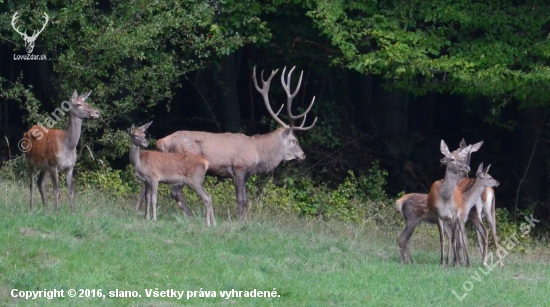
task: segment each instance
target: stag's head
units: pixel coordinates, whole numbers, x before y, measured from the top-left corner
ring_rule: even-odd
[[[146,131],[148,127],[152,124],[152,120],[151,122],[137,128],[135,128],[132,124],[132,126],[129,132],[130,139],[132,144],[146,148],[148,146],[148,142],[146,139],[145,131]]]
[[[272,118],[281,126],[280,130],[280,134],[283,138],[283,143],[285,155],[283,159],[288,160],[297,159],[301,160],[305,158],[305,155],[292,131],[306,131],[310,129],[315,125],[317,118],[315,118],[312,124],[306,127],[303,126],[306,122],[307,115],[310,111],[314,103],[315,98],[314,96],[309,106],[302,114],[296,115],[292,115],[292,102],[300,88],[302,80],[303,70],[301,74],[296,88],[293,93],[290,88],[291,86],[291,76],[295,66],[289,71],[288,76],[285,75],[286,67],[283,70],[281,77],[281,82],[287,96],[287,115],[289,119],[289,124],[287,124],[281,120],[278,116],[284,106],[284,103],[276,113],[275,113],[271,107],[269,100],[268,94],[271,80],[278,71],[278,69],[273,71],[266,81],[265,79],[264,81],[263,70],[261,74],[262,88],[258,85],[255,68],[254,66],[253,75],[254,85],[257,90],[262,96],[267,109]],[[295,126],[295,121],[301,119],[303,120],[300,126]]]
[[[79,118],[84,119],[91,118],[96,119],[100,117],[100,112],[89,105],[85,100],[91,95],[92,91],[86,94],[78,95],[76,90],[75,90],[70,100],[71,108],[71,113]]]
[[[24,32],[19,31],[18,27],[16,27],[16,21],[19,17],[18,12],[17,12],[13,15],[12,19],[11,24],[13,28],[16,32],[20,34],[24,41],[27,52],[28,53],[32,53],[33,50],[35,45],[35,41],[40,33],[43,31],[47,24],[49,20],[49,16],[45,13],[44,14],[45,21],[42,27],[42,29],[37,32],[36,30],[33,31],[33,35],[29,37],[26,33],[26,29]]]
[[[280,135],[282,138],[283,149],[284,155],[283,160],[287,161],[296,159],[301,160],[305,159],[305,155],[299,144],[298,139],[294,136],[292,128],[280,128]]]
[[[452,172],[457,173],[469,172],[470,168],[467,162],[472,146],[473,145],[469,145],[463,148],[460,148],[451,153],[443,139],[440,145],[441,152],[445,157],[441,159],[441,163],[447,166]]]

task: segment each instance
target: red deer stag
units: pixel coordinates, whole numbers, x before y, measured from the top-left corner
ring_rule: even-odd
[[[445,156],[443,159],[446,165],[446,170],[444,179],[433,183],[429,192],[427,201],[429,211],[436,215],[440,239],[440,244],[441,264],[444,266],[448,264],[449,260],[450,249],[453,248],[453,262],[458,265],[458,253],[456,242],[459,233],[458,222],[459,204],[462,196],[456,187],[461,177],[460,172],[468,172],[470,168],[465,162],[466,158],[470,151],[471,145],[451,153],[442,139],[440,149]],[[446,262],[444,256],[445,235],[449,233],[443,227],[448,227],[447,222],[450,222],[451,243],[447,255]]]
[[[198,194],[205,204],[206,210],[206,226],[215,225],[215,219],[212,208],[211,197],[203,187],[203,181],[207,170],[209,166],[209,162],[203,158],[190,153],[169,153],[147,150],[140,150],[140,147],[147,147],[148,143],[145,137],[145,131],[153,123],[150,122],[138,128],[132,127],[129,134],[131,142],[130,153],[130,162],[134,168],[136,177],[146,185],[146,191],[147,205],[145,218],[150,219],[150,208],[152,203],[153,220],[156,220],[156,209],[158,186],[159,182],[172,185],[171,195],[178,203],[182,208],[183,204],[183,200],[181,196],[181,191],[184,185],[188,185]]]
[[[100,112],[90,106],[86,100],[92,92],[78,96],[76,89],[69,102],[63,102],[70,105],[69,121],[67,130],[52,129],[48,129],[39,125],[35,125],[26,132],[23,137],[30,147],[25,153],[30,181],[30,208],[33,209],[34,176],[37,168],[39,171],[38,182],[38,186],[44,207],[46,207],[46,203],[44,185],[45,176],[49,172],[53,184],[55,196],[55,209],[58,210],[59,197],[60,193],[58,182],[58,171],[65,172],[70,203],[73,214],[75,210],[73,187],[73,168],[77,159],[76,148],[80,138],[82,121],[87,118],[100,118]]]
[[[238,203],[238,213],[240,219],[246,219],[248,207],[248,202],[245,182],[250,175],[270,172],[279,165],[281,161],[294,159],[303,160],[305,155],[292,131],[305,131],[310,129],[315,125],[317,117],[310,126],[304,127],[307,115],[313,105],[315,97],[314,96],[308,108],[300,115],[291,114],[292,101],[300,88],[303,72],[300,76],[296,89],[292,93],[290,84],[293,67],[285,80],[285,67],[281,77],[281,82],[287,96],[287,103],[286,108],[290,123],[286,124],[277,116],[283,107],[276,113],[271,109],[268,94],[271,81],[278,69],[272,72],[266,82],[263,77],[263,70],[261,75],[262,87],[258,85],[255,68],[253,74],[255,88],[262,96],[265,104],[270,115],[281,127],[270,133],[262,135],[247,136],[239,133],[226,133],[220,134],[192,131],[179,131],[157,141],[157,148],[164,152],[193,153],[198,155],[209,161],[210,165],[207,174],[233,179]],[[139,209],[144,192],[142,189],[136,208]],[[302,119],[301,126],[295,126],[294,121]]]
[[[405,223],[404,229],[398,238],[398,242],[401,258],[401,263],[414,263],[411,254],[410,256],[409,243],[410,239],[416,227],[422,222],[426,222],[432,224],[437,224],[437,216],[428,210],[427,202],[428,194],[420,193],[411,193],[403,196],[396,201],[397,210],[401,213],[404,219]],[[480,143],[473,144],[469,153],[464,162],[468,166],[471,153],[478,151],[483,143],[484,142],[478,142]],[[483,231],[484,228],[482,223],[478,223],[478,218],[472,220],[477,231]],[[462,140],[459,149],[453,153],[466,147],[464,140]],[[473,216],[477,213],[473,210],[470,214]],[[440,161],[445,164],[445,158]]]

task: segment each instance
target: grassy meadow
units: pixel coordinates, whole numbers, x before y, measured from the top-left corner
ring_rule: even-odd
[[[54,213],[52,197],[46,210],[42,207],[38,192],[35,193],[37,207],[31,212],[28,207],[28,190],[26,182],[2,181],[0,187],[0,306],[289,306],[550,306],[550,250],[547,245],[540,244],[506,255],[504,268],[496,267],[486,275],[480,273],[479,253],[471,240],[472,268],[440,268],[439,263],[439,248],[436,227],[425,225],[418,227],[411,244],[415,265],[400,265],[396,238],[401,231],[400,227],[380,227],[368,222],[352,225],[339,222],[328,222],[275,213],[251,205],[250,219],[245,222],[235,220],[236,204],[214,204],[217,226],[205,228],[200,202],[189,204],[199,217],[187,218],[166,195],[159,198],[159,221],[144,221],[142,212],[133,211],[135,198],[121,197],[95,191],[78,189],[76,196],[77,213],[71,215],[65,191],[62,195],[62,207],[59,213]],[[14,288],[18,291],[64,290],[64,298],[44,299],[11,298]],[[160,297],[160,291],[183,291],[183,298]],[[276,297],[248,297],[254,289],[263,293],[276,291]],[[220,292],[234,290],[241,291],[241,297],[221,297]],[[110,297],[118,290],[138,297]],[[100,297],[68,297],[68,289],[77,289],[76,295]],[[152,291],[159,291],[159,297],[147,297]],[[459,296],[468,294],[460,301],[453,291]]]

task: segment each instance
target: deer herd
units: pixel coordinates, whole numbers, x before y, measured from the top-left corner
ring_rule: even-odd
[[[293,67],[286,76],[286,68],[282,71],[281,82],[287,96],[286,108],[288,124],[278,117],[285,104],[275,113],[271,107],[268,94],[271,82],[278,70],[274,70],[265,81],[262,70],[260,87],[254,67],[253,76],[254,86],[261,95],[269,114],[281,127],[268,134],[249,136],[238,133],[211,133],[195,131],[178,131],[157,141],[155,150],[144,150],[148,145],[145,132],[153,122],[137,127],[132,126],[129,131],[130,144],[129,159],[138,180],[144,183],[135,206],[138,212],[146,202],[145,218],[155,220],[158,188],[159,183],[172,185],[170,195],[188,216],[194,215],[182,197],[182,188],[186,185],[196,192],[206,206],[206,226],[216,225],[210,194],[202,186],[206,174],[232,179],[235,187],[239,219],[246,219],[248,208],[246,182],[250,175],[272,172],[283,160],[303,160],[305,156],[293,131],[307,131],[315,125],[317,118],[305,128],[306,118],[314,103],[315,96],[306,110],[300,115],[292,115],[292,102],[300,88],[303,72],[300,77],[295,90],[291,91],[291,79]],[[443,139],[440,146],[443,157],[440,162],[446,166],[444,178],[433,183],[428,194],[413,193],[404,195],[396,201],[397,209],[404,217],[405,227],[398,239],[401,263],[413,263],[409,248],[409,241],[416,227],[422,222],[437,224],[440,237],[441,265],[447,266],[452,252],[454,265],[471,265],[469,256],[465,222],[470,218],[476,231],[478,244],[483,263],[487,262],[488,232],[481,219],[486,218],[491,229],[494,243],[497,247],[494,188],[500,184],[488,174],[490,165],[485,168],[480,163],[475,178],[468,178],[470,155],[480,149],[482,142],[468,146],[463,139],[458,149],[451,153]],[[58,171],[65,172],[71,210],[75,212],[73,184],[73,168],[77,159],[76,149],[80,136],[83,119],[100,117],[100,112],[85,102],[92,92],[79,96],[76,89],[69,101],[70,109],[67,130],[49,129],[44,134],[40,131],[43,127],[35,125],[24,134],[24,138],[32,143],[29,150],[24,153],[27,164],[30,181],[30,209],[34,207],[33,195],[35,174],[38,169],[38,187],[44,208],[46,204],[44,180],[47,174],[51,176],[55,197],[55,211],[59,209]],[[504,265],[499,254],[499,265]],[[300,125],[294,125],[300,119]]]

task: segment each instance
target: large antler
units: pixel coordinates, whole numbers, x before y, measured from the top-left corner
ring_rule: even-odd
[[[307,114],[312,108],[315,98],[314,96],[311,103],[304,113],[296,116],[291,114],[291,107],[293,98],[295,97],[301,85],[303,70],[296,89],[292,94],[290,88],[290,83],[291,75],[295,67],[291,69],[288,75],[287,81],[285,83],[285,76],[286,66],[281,77],[281,81],[287,95],[287,113],[290,121],[290,125],[285,124],[278,116],[284,106],[284,103],[277,113],[273,112],[269,102],[268,92],[269,92],[270,83],[273,77],[278,71],[278,69],[273,71],[267,80],[268,81],[264,81],[263,74],[263,69],[261,73],[262,89],[258,86],[255,68],[255,66],[253,72],[254,85],[258,92],[261,93],[268,111],[275,121],[279,123],[283,127],[303,131],[311,129],[315,124],[318,118],[315,118],[313,124],[307,127],[304,127]],[[294,121],[301,118],[303,118],[302,124],[298,127],[294,126]]]
[[[256,67],[254,65],[253,74],[253,78],[255,87],[260,94],[262,95],[263,99],[268,111],[275,121],[279,123],[283,128],[289,128],[289,125],[285,124],[282,120],[278,118],[278,115],[282,109],[283,104],[277,113],[274,113],[270,105],[269,100],[268,94],[271,81],[273,77],[278,71],[278,69],[273,71],[267,80],[268,81],[264,81],[263,74],[263,69],[261,73],[262,88],[259,87],[257,81],[256,73],[255,69]]]
[[[286,82],[285,81],[285,76],[286,66],[283,70],[281,77],[281,82],[287,94],[287,113],[289,117],[290,121],[290,126],[295,130],[301,130],[303,131],[311,129],[315,124],[317,120],[317,116],[314,120],[313,124],[307,127],[303,127],[306,121],[307,114],[311,109],[314,103],[315,97],[314,95],[311,103],[306,111],[301,114],[296,116],[292,115],[291,110],[292,101],[296,95],[300,88],[302,80],[303,70],[301,73],[296,90],[291,94],[290,83],[292,73],[295,68],[295,65],[289,72]],[[302,124],[298,127],[294,127],[294,121],[301,118],[303,118]]]
[[[18,13],[17,11],[13,16],[12,19],[11,24],[14,30],[22,36],[27,37],[26,30],[24,31],[26,32],[20,32],[16,26],[16,20],[19,18]]]
[[[45,28],[49,20],[49,16],[44,12],[45,22],[43,25],[42,29],[36,33],[35,34],[36,30],[33,31],[33,33],[32,38],[36,38]]]

